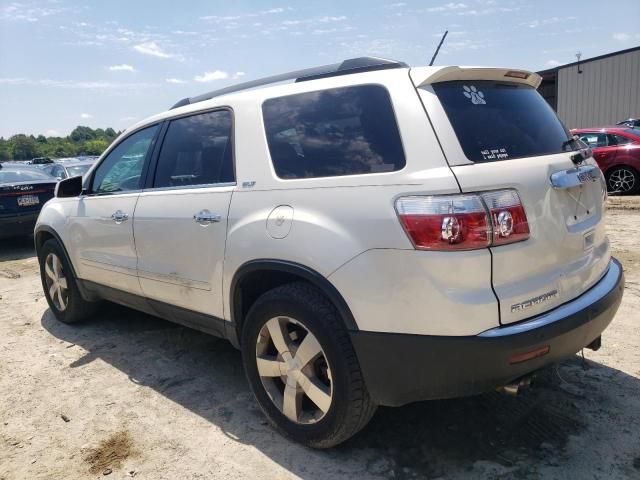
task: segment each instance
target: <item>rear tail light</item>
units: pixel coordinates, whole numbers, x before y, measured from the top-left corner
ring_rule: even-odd
[[[503,190],[481,194],[474,194],[400,197],[396,202],[396,208],[399,219],[415,248],[423,250],[470,250],[517,242],[529,238],[529,229],[526,216],[516,190]]]
[[[515,190],[503,190],[481,194],[489,212],[493,228],[493,244],[494,246],[517,242],[528,238],[530,232],[525,212],[518,195]]]

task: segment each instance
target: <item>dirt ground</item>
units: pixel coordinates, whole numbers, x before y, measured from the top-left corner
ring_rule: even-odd
[[[455,400],[418,403],[401,408],[381,408],[365,430],[342,446],[326,451],[310,451],[281,437],[268,426],[251,397],[243,375],[240,356],[227,342],[115,305],[105,305],[95,319],[74,327],[55,322],[43,297],[31,240],[0,242],[0,480],[86,478],[194,479],[217,478],[285,479],[352,478],[554,478],[561,479],[640,478],[640,199],[612,199],[609,203],[608,226],[615,256],[623,262],[628,283],[622,306],[603,338],[600,352],[585,351],[585,363],[579,355],[540,375],[534,388],[515,398],[496,393]]]

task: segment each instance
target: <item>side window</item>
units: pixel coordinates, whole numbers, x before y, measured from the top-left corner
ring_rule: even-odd
[[[581,134],[579,139],[587,144],[590,148],[604,147],[608,146],[607,135],[603,134],[593,133],[589,133],[585,134]]]
[[[176,187],[234,182],[232,134],[232,116],[230,110],[219,110],[176,119],[171,121],[166,133],[159,156],[153,187]]]
[[[626,145],[632,143],[632,141],[630,138],[618,135],[610,134],[609,137],[609,145],[613,146],[616,145]]]
[[[384,87],[377,85],[362,85],[305,93],[270,99],[264,102],[262,109],[269,150],[277,176],[284,179],[324,177],[389,172],[402,169],[406,164],[399,132],[389,94]]]
[[[62,166],[57,166],[54,168],[53,175],[57,178],[61,178],[63,179],[67,177],[65,170]]]
[[[91,192],[99,194],[114,193],[140,189],[142,185],[141,175],[144,163],[159,125],[156,125],[139,131],[128,137],[113,149],[97,168],[93,180]]]

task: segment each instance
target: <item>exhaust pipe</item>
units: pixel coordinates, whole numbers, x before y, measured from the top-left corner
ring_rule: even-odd
[[[517,396],[520,392],[520,391],[530,387],[533,377],[532,375],[527,375],[520,378],[509,384],[501,386],[496,389],[499,392],[507,394],[513,396]]]

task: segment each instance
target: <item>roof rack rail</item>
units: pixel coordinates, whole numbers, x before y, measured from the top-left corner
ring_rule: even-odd
[[[196,103],[214,98],[226,94],[291,80],[298,82],[313,80],[323,78],[379,70],[402,68],[408,68],[407,64],[403,62],[375,57],[360,57],[346,60],[339,63],[304,69],[282,74],[267,77],[234,85],[193,97],[188,97],[181,100],[170,108],[173,109],[183,106]]]

